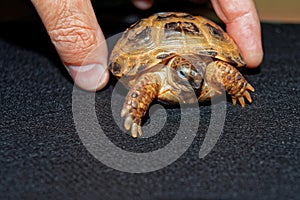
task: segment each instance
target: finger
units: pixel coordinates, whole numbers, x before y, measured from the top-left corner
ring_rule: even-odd
[[[146,10],[150,8],[153,4],[153,0],[131,0],[134,5],[135,6],[140,9],[142,10]]]
[[[261,33],[260,22],[253,0],[211,0],[213,6],[217,14],[220,18],[226,25],[227,32],[235,41],[239,47],[246,62],[249,68],[257,67],[261,63],[263,58],[263,54],[261,38]]]
[[[83,89],[94,91],[103,88],[107,83],[109,76],[107,69],[107,58],[108,52],[104,36],[95,16],[90,0],[32,0],[35,7],[44,24],[49,35],[63,63],[66,67],[76,84]]]

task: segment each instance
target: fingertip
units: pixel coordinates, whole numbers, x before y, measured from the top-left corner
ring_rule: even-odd
[[[241,18],[234,23],[229,24],[228,23],[226,28],[228,33],[232,38],[235,42],[239,48],[243,56],[248,68],[253,68],[258,67],[261,63],[263,59],[263,52],[261,36],[261,32],[259,22],[257,23],[253,23],[247,21],[247,17],[243,18],[245,19]]]
[[[153,0],[132,0],[133,5],[139,9],[144,10],[146,10],[152,7],[153,3]]]
[[[88,91],[96,91],[100,90],[106,86],[108,82],[109,78],[109,74],[108,70],[104,67],[98,64],[89,64],[91,65],[81,66],[68,66],[66,67],[69,73],[73,79],[76,85],[81,88]]]
[[[256,10],[254,1],[250,0],[241,1],[237,0],[211,0],[213,6],[217,14],[220,18],[226,25],[226,29],[228,33],[233,39],[236,43],[241,51],[248,68],[254,68],[259,66],[262,62],[263,56],[260,21]]]
[[[255,68],[257,67],[262,63],[263,59],[263,52],[258,53],[256,52],[251,52],[246,55],[248,56],[244,56],[245,61],[247,64],[246,68]]]

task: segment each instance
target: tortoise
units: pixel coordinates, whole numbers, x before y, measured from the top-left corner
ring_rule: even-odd
[[[151,103],[155,99],[159,101],[171,103],[193,103],[208,100],[212,97],[226,91],[231,98],[234,106],[238,100],[243,108],[245,105],[245,97],[251,104],[252,100],[249,91],[254,92],[254,88],[250,85],[242,75],[239,70],[246,65],[246,64],[236,44],[222,28],[210,20],[202,17],[180,12],[164,12],[154,14],[133,24],[125,31],[117,42],[112,51],[109,60],[109,68],[113,75],[122,80],[129,90],[124,104],[121,111],[121,115],[124,119],[124,126],[125,130],[130,131],[133,137],[137,137],[142,134],[141,123],[142,119]]]

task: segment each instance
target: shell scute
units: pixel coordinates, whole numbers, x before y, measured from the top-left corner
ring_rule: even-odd
[[[114,75],[120,77],[124,75],[134,76],[137,73],[148,70],[169,57],[169,55],[176,54],[180,55],[189,54],[205,56],[225,61],[237,67],[243,67],[245,64],[237,46],[234,42],[220,26],[209,20],[199,16],[195,16],[185,13],[168,12],[166,13],[158,13],[144,19],[142,19],[129,27],[118,42],[112,52],[110,60],[112,64],[110,67]]]

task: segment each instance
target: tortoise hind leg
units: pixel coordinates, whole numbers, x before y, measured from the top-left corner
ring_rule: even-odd
[[[159,89],[159,77],[153,74],[146,74],[140,78],[128,93],[122,109],[121,111],[121,115],[124,119],[124,127],[127,131],[131,130],[131,133],[133,137],[141,136],[142,134],[141,124],[142,118],[145,114],[151,102],[157,97]]]
[[[251,104],[252,100],[249,91],[255,92],[254,91],[254,89],[236,68],[229,64],[225,62],[221,61],[214,61],[207,66],[206,75],[206,79],[210,85],[211,86],[216,89],[220,91],[221,87],[225,88],[226,92],[231,96],[233,105],[235,105],[237,101],[238,100],[243,108],[245,105],[245,97]]]

